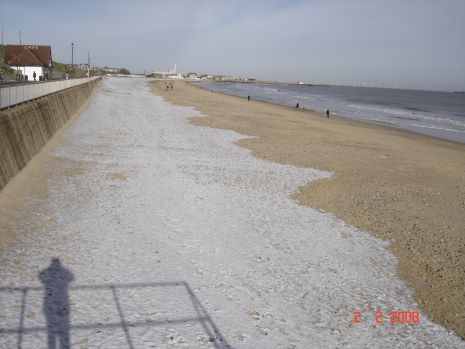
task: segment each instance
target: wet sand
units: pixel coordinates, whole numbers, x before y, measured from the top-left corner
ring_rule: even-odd
[[[398,275],[411,286],[422,309],[398,309],[403,310],[418,310],[465,339],[465,145],[387,127],[362,123],[337,117],[324,118],[318,113],[290,108],[207,91],[183,82],[176,81],[172,90],[166,91],[164,81],[155,81],[151,84],[155,93],[176,104],[198,108],[206,117],[191,119],[192,124],[216,128],[229,129],[254,138],[238,141],[239,145],[251,150],[256,157],[275,162],[332,171],[335,175],[330,179],[317,181],[301,187],[294,197],[299,203],[330,212],[350,224],[391,242],[390,249],[399,258]]]

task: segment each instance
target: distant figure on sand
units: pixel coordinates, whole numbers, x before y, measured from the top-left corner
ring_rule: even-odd
[[[328,108],[326,111],[326,115],[328,119],[329,117],[329,115],[330,113]]]
[[[250,101],[250,95],[246,98],[248,98],[248,101]]]
[[[299,103],[297,103],[295,107],[296,108],[298,109],[299,107]]]

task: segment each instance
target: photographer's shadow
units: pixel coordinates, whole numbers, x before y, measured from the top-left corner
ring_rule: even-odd
[[[9,324],[0,323],[0,338],[14,342],[16,337],[16,347],[38,347],[24,344],[24,337],[36,333],[47,333],[47,349],[66,349],[71,347],[71,330],[92,330],[106,328],[108,333],[112,331],[123,331],[128,349],[134,349],[136,345],[143,346],[137,339],[135,344],[130,332],[141,330],[145,328],[162,328],[177,326],[181,331],[184,326],[200,325],[199,330],[204,332],[213,348],[231,348],[219,329],[188,283],[182,280],[172,281],[120,283],[81,285],[70,285],[74,278],[73,273],[62,265],[58,258],[53,258],[49,266],[37,274],[43,286],[26,286],[22,287],[0,286],[0,301],[4,295],[13,299],[16,295],[20,300],[19,325],[16,319],[8,319]],[[71,323],[71,314],[69,294],[77,291],[82,292],[112,295],[113,303],[117,313],[117,319],[109,318],[105,323],[99,322],[87,322],[79,321],[75,325]],[[164,298],[157,297],[168,297],[169,301],[175,301],[171,306],[182,308],[182,311],[174,309],[173,315],[167,308],[164,316],[152,319],[140,318],[136,303],[132,304],[135,298],[127,299],[127,305],[126,310],[129,315],[130,321],[126,320],[119,294],[122,290],[146,290],[148,299],[153,302],[153,308],[163,304]],[[34,295],[43,292],[43,311],[46,322],[46,326],[37,325],[25,326],[28,322],[28,299],[32,301],[31,307],[35,307],[37,299]],[[14,315],[14,302],[8,305],[13,308],[5,312],[6,316]],[[27,340],[36,340],[35,335],[27,338]],[[111,306],[111,300],[107,299],[106,304]],[[162,292],[157,296],[152,294],[152,292]],[[87,301],[83,299],[80,303],[85,305]],[[122,342],[119,347],[126,346]]]
[[[70,347],[70,321],[69,317],[70,313],[69,296],[68,287],[69,289],[69,283],[73,280],[74,276],[68,269],[63,266],[58,258],[53,258],[50,265],[39,273],[39,278],[44,286],[44,294],[43,311],[46,319],[47,325],[48,349],[55,349],[57,346],[57,339],[60,343],[59,348],[66,349]]]

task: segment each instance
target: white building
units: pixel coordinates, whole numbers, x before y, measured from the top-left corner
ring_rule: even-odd
[[[198,73],[192,72],[190,72],[186,74],[186,78],[189,79],[194,80],[198,80],[199,78],[197,74]]]
[[[52,61],[51,46],[37,45],[6,45],[4,61],[7,64],[26,80],[34,80],[34,72],[36,81],[43,80],[48,80],[52,66]]]
[[[116,74],[120,72],[121,70],[121,68],[116,68],[104,66],[104,67],[100,69],[105,73],[112,74]]]
[[[173,69],[169,69],[166,71],[155,71],[150,74],[150,75],[154,77],[167,78],[165,77],[174,78],[179,78],[179,74],[176,73],[176,64],[175,64]]]

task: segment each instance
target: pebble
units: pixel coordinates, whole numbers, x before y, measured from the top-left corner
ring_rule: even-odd
[[[246,312],[248,313],[247,314],[255,320],[258,320],[260,318],[260,314],[256,311],[254,310],[250,310]]]

